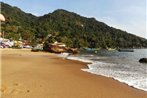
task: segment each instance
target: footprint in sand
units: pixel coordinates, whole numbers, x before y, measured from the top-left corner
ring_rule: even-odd
[[[25,88],[24,87],[23,85],[18,83],[15,83],[10,86],[6,85],[8,86],[4,85],[2,85],[1,92],[3,95],[9,95],[7,94],[12,95],[16,95],[22,93],[30,93],[30,90]]]
[[[8,86],[2,85],[1,90],[0,89],[1,93],[5,93],[7,89],[7,87]]]
[[[19,92],[20,91],[16,89],[18,88],[9,86],[3,85],[2,84],[1,93],[5,95],[6,94],[18,94]]]
[[[21,84],[15,83],[14,82],[14,86],[19,86]]]
[[[12,85],[12,88],[10,92],[10,94],[14,95],[24,92],[19,88],[21,85],[22,84],[15,83]]]
[[[20,93],[22,92],[16,89],[12,89],[10,93],[10,94],[15,95],[19,93]]]

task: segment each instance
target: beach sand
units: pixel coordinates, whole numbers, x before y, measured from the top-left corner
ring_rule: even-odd
[[[78,61],[74,61],[61,58],[57,57],[53,54],[40,52],[30,52],[30,50],[5,49],[1,49],[0,51],[2,51],[1,56],[2,56],[1,69],[2,79],[1,77],[2,84],[1,91],[2,95],[1,98],[147,98],[147,92],[136,89],[112,79],[101,76],[95,75],[82,71],[80,70],[87,67],[86,64]]]

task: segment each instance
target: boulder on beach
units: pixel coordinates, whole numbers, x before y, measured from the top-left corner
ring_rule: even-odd
[[[66,52],[67,51],[69,53],[75,54],[79,54],[81,52],[76,48],[67,48]]]
[[[38,44],[31,49],[32,52],[36,52],[43,51],[43,44]]]
[[[44,51],[55,53],[62,53],[66,51],[66,47],[58,44],[48,43],[50,44],[47,44],[43,47]]]
[[[66,51],[66,48],[65,47],[61,47],[56,45],[49,45],[52,47],[49,47],[50,52],[58,53],[62,53]]]
[[[71,48],[66,46],[65,44],[61,43],[47,43],[49,44],[45,44],[43,48],[44,50],[45,51],[55,53],[62,53],[67,52],[73,54],[78,54],[79,52],[77,48]]]
[[[138,61],[141,63],[147,63],[147,58],[142,58]]]

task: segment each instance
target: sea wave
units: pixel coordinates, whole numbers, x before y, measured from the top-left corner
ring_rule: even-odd
[[[90,73],[104,76],[112,78],[126,84],[135,88],[140,89],[146,91],[147,91],[147,82],[146,75],[138,72],[132,71],[127,71],[123,69],[118,69],[118,71],[115,67],[119,65],[116,64],[106,63],[95,61],[97,62],[91,63],[93,64],[88,64],[88,69],[80,69],[83,71],[90,72]]]
[[[86,56],[89,57],[88,55],[79,56],[75,56],[71,55],[68,53],[62,53],[57,55],[59,57],[60,57],[72,60],[75,60],[87,63],[93,63],[93,61],[85,58]],[[90,55],[91,58],[93,55]]]
[[[109,63],[97,61],[90,60],[92,59],[90,58],[94,56],[88,56],[90,57],[86,56],[87,57],[83,56],[70,56],[66,59],[76,60],[88,63],[92,63],[87,65],[88,67],[88,69],[82,69],[80,70],[84,71],[94,74],[101,75],[103,76],[112,78],[128,85],[132,87],[146,91],[147,91],[147,81],[146,74],[142,72],[141,72],[140,68],[139,71],[136,66],[136,68],[132,68],[128,63],[128,65],[118,64]]]

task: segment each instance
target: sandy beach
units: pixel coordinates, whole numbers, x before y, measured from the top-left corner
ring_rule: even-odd
[[[5,49],[1,49],[1,75],[2,73],[1,82],[2,82],[1,89],[1,98],[147,98],[147,92],[136,89],[112,79],[101,76],[91,74],[87,72],[81,71],[82,68],[87,68],[86,64],[78,61],[69,60],[57,57],[53,54],[40,52],[32,52],[29,50]]]

